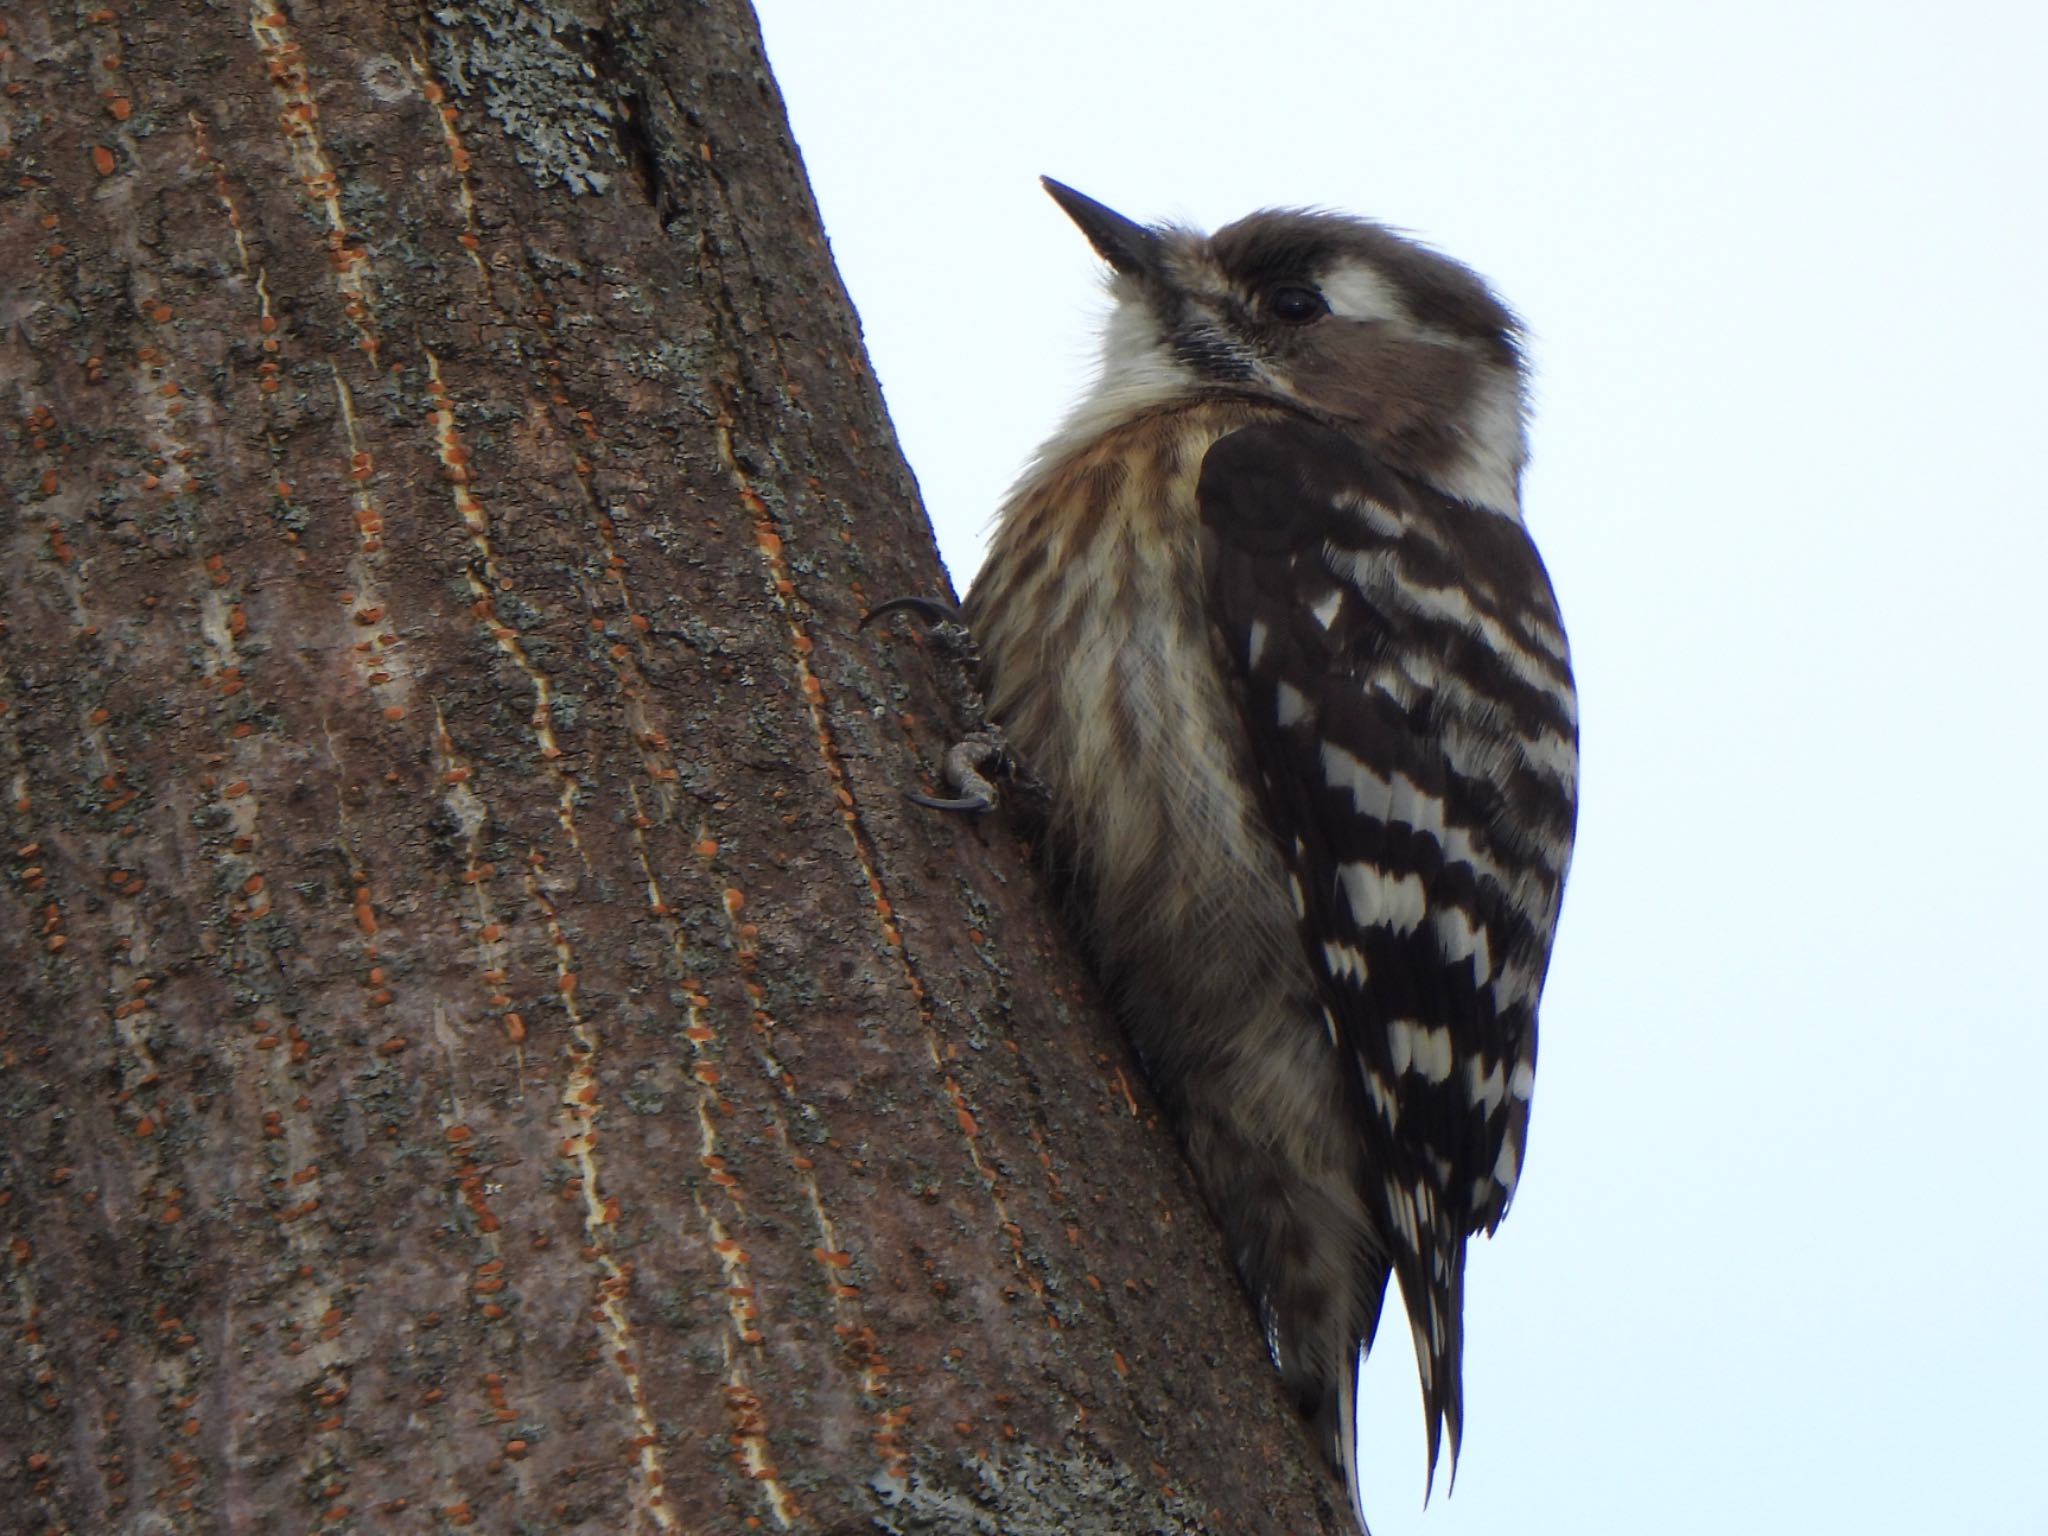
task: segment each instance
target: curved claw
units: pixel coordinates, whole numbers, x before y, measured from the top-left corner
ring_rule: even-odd
[[[945,812],[964,813],[983,813],[994,809],[994,801],[985,796],[976,795],[953,798],[934,797],[918,792],[905,791],[905,799],[924,808]]]
[[[983,730],[953,745],[945,755],[944,776],[946,782],[962,792],[956,797],[935,797],[916,792],[905,792],[911,802],[926,808],[947,812],[978,813],[994,810],[999,802],[996,786],[982,770],[986,766],[1005,762],[1007,751],[999,733]]]
[[[907,612],[919,618],[929,625],[960,622],[960,615],[954,606],[941,600],[922,596],[903,596],[884,601],[867,610],[859,621],[859,627],[864,628],[874,621],[897,612]]]

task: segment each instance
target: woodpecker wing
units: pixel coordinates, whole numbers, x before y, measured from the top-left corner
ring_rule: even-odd
[[[1210,447],[1199,481],[1206,579],[1219,662],[1238,692],[1270,822],[1298,881],[1303,944],[1321,985],[1330,1039],[1353,1089],[1369,1167],[1363,1194],[1387,1243],[1416,1339],[1434,1472],[1440,1430],[1448,1424],[1454,1462],[1462,1421],[1460,1378],[1463,1256],[1467,1234],[1496,1226],[1512,1194],[1526,1138],[1538,1002],[1572,838],[1576,769],[1575,697],[1552,591],[1532,543],[1511,518],[1454,500],[1380,466],[1352,438],[1303,418],[1241,427]]]

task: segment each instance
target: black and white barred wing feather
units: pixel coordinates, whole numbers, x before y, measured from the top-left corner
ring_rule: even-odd
[[[1303,945],[1320,981],[1335,1070],[1349,1074],[1366,1172],[1361,1195],[1401,1286],[1422,1376],[1432,1475],[1444,1426],[1455,1458],[1461,1430],[1462,1284],[1466,1236],[1499,1223],[1521,1170],[1535,1060],[1536,1013],[1573,837],[1577,711],[1552,588],[1520,524],[1383,469],[1346,436],[1302,419],[1252,425],[1220,439],[1205,457],[1199,489],[1210,612],[1223,671],[1237,686],[1269,819],[1297,881]]]

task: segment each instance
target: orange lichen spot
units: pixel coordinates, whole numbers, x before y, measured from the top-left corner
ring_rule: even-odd
[[[152,1117],[145,1115],[139,1119],[134,1128],[134,1135],[140,1138],[145,1138],[154,1134],[156,1127]]]
[[[466,1124],[457,1124],[447,1127],[444,1133],[444,1138],[452,1144],[458,1144],[470,1140],[474,1134],[471,1128]]]
[[[814,1247],[813,1254],[818,1261],[834,1268],[844,1268],[851,1264],[852,1256],[849,1252],[841,1250],[827,1250],[821,1247]]]
[[[408,1048],[409,1042],[404,1036],[393,1036],[382,1042],[378,1048],[379,1054],[390,1056],[402,1053]]]
[[[112,174],[116,165],[114,153],[105,145],[94,145],[91,154],[94,166],[99,175],[104,176]]]
[[[228,784],[222,791],[223,797],[231,799],[246,796],[249,792],[250,786],[247,780],[237,780]]]
[[[379,621],[385,614],[386,610],[383,606],[374,606],[357,611],[353,616],[353,620],[356,624],[364,626],[372,625]]]
[[[110,712],[103,706],[94,709],[89,716],[90,722],[96,725],[105,723],[110,717]]]

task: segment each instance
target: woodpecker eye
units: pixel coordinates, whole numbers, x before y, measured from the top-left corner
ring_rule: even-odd
[[[1287,285],[1273,289],[1266,294],[1264,302],[1266,310],[1274,317],[1289,324],[1306,324],[1328,313],[1328,303],[1315,288],[1299,285]]]

